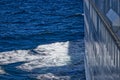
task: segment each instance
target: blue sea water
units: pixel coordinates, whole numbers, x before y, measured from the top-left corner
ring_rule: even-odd
[[[83,12],[83,1],[81,0],[0,0],[0,52],[4,52],[16,50],[29,50],[33,49],[39,45],[46,44],[54,43],[57,42],[74,41],[81,40],[83,43],[84,34],[84,30],[83,25],[84,27]],[[84,69],[83,72],[81,72],[83,75],[81,80],[85,80],[84,75]],[[81,64],[82,66],[85,64]]]

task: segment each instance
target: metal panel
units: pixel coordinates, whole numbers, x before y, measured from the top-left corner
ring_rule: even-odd
[[[86,26],[88,31],[87,31],[84,33],[88,36],[85,37],[86,54],[85,58],[86,74],[87,80],[119,80],[120,78],[120,46],[120,41],[118,37],[110,27],[112,26],[108,21],[107,23],[106,16],[106,11],[107,13],[110,7],[118,14],[119,14],[118,6],[119,6],[118,2],[120,1],[116,0],[85,0],[85,24]],[[89,2],[89,9],[88,7],[86,3],[87,2]],[[102,7],[105,7],[105,6],[107,7],[102,9]],[[100,4],[98,3],[103,2]],[[115,5],[116,4],[118,5]],[[101,6],[98,6],[99,5]]]

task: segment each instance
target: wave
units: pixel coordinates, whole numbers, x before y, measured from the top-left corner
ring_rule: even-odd
[[[77,14],[73,14],[66,17],[67,18],[78,17],[83,17],[84,15],[84,13],[75,13]]]

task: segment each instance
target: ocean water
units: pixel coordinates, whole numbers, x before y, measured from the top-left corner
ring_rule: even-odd
[[[83,7],[83,1],[81,0],[0,0],[0,80],[85,80],[84,61],[84,32]]]

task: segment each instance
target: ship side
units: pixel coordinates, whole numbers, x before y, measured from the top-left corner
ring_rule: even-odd
[[[85,16],[84,14],[85,28],[85,63],[86,79],[89,80],[120,80],[120,0],[84,0],[84,10]]]

